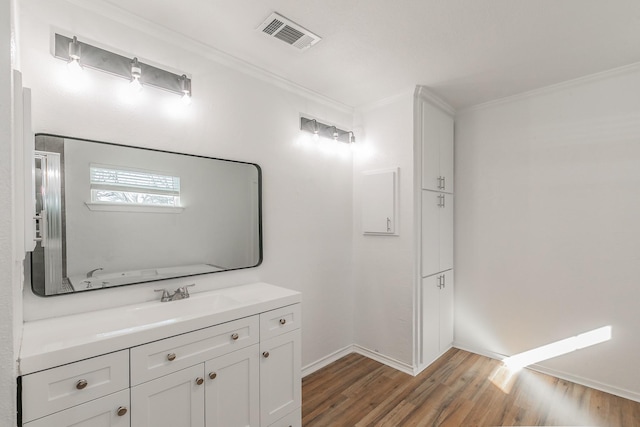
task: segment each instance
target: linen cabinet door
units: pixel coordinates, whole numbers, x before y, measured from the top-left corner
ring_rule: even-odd
[[[158,378],[136,386],[131,389],[131,421],[133,427],[204,427],[205,416],[204,403],[205,392],[204,379],[204,364],[198,365]]]
[[[438,271],[445,271],[453,268],[454,248],[454,200],[453,195],[441,193],[440,198],[441,202],[439,210],[439,227],[438,231],[439,235],[439,267]]]
[[[262,342],[260,346],[260,420],[261,426],[269,426],[301,406],[301,333],[299,329],[275,337]]]
[[[441,285],[439,293],[439,347],[441,353],[452,347],[454,339],[454,278],[453,269],[442,273]]]
[[[440,168],[440,125],[442,112],[428,102],[422,101],[421,132],[422,164],[422,189],[437,191],[441,191],[442,183]]]
[[[440,227],[440,214],[443,194],[430,191],[422,191],[422,215],[421,256],[422,260],[421,271],[422,278],[441,271],[440,266],[440,238],[441,234]]]
[[[259,345],[254,345],[247,348],[216,358],[205,363],[206,382],[205,393],[205,409],[206,427],[259,427],[260,417],[259,384]]]
[[[421,286],[421,363],[428,364],[432,362],[440,355],[439,338],[440,333],[439,316],[440,280],[441,274],[437,274],[422,279]]]
[[[440,191],[450,193],[454,193],[454,121],[452,117],[442,111],[439,120],[439,151],[440,155],[439,162],[441,181]]]

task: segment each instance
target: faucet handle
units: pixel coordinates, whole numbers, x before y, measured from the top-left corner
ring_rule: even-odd
[[[167,289],[155,289],[154,292],[162,292],[161,303],[170,299],[170,295]]]
[[[185,298],[188,298],[189,296],[188,288],[190,287],[194,287],[195,285],[196,284],[191,284],[186,286],[185,286],[181,288]]]

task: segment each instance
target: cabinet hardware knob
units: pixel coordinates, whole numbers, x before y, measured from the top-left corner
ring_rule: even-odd
[[[204,383],[204,379],[200,377],[197,377],[195,381],[197,385],[202,385]]]
[[[79,390],[81,390],[87,387],[88,383],[86,380],[82,379],[78,381],[77,380],[76,387]]]
[[[128,411],[126,407],[122,406],[120,406],[117,410],[116,412],[118,416],[124,416],[127,412]]]
[[[262,353],[263,357],[268,358],[270,354],[269,353],[268,351],[265,351]]]
[[[210,372],[209,374],[209,378],[212,380],[216,378],[217,377],[217,373],[213,372]]]
[[[281,325],[285,325],[286,323],[286,319],[283,318],[279,320],[279,322]]]
[[[170,361],[174,361],[176,358],[176,354],[174,353],[171,353],[167,354],[167,360]]]
[[[231,336],[232,339],[234,340],[238,340],[239,336],[238,333],[233,333]]]

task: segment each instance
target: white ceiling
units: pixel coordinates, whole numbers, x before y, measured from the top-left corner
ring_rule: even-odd
[[[428,86],[454,107],[461,108],[640,61],[640,0],[262,0],[106,0],[112,5],[201,42],[302,86],[350,106],[360,106],[410,90],[417,85]],[[322,37],[322,41],[307,51],[299,51],[278,40],[267,37],[255,29],[274,10]]]

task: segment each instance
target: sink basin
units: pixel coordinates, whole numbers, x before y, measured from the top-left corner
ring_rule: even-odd
[[[242,301],[221,293],[203,293],[205,294],[192,296],[186,299],[164,302],[154,302],[139,306],[133,307],[129,310],[129,314],[140,323],[151,325],[159,323],[172,323],[204,315],[215,312],[224,312],[238,307],[244,304]]]

